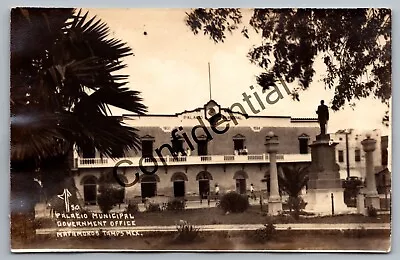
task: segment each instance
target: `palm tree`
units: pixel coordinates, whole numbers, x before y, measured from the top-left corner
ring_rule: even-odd
[[[126,86],[128,75],[119,75],[118,71],[126,66],[120,59],[132,55],[131,48],[121,41],[110,37],[107,25],[95,17],[88,19],[88,13],[83,15],[71,8],[14,8],[11,13],[11,191],[12,213],[23,213],[34,216],[34,207],[36,199],[32,198],[33,178],[39,176],[44,183],[56,184],[70,176],[72,148],[74,144],[80,149],[95,148],[102,155],[114,158],[123,156],[129,150],[139,151],[140,147],[140,140],[136,129],[123,124],[121,117],[111,116],[110,105],[143,115],[147,108],[143,105],[138,91],[131,90]],[[56,188],[51,193],[57,193]]]
[[[285,166],[286,165],[279,167],[278,179],[280,190],[286,192],[289,196],[288,202],[289,204],[290,210],[294,209],[294,217],[297,219],[299,216],[300,210],[305,206],[303,201],[301,197],[299,197],[301,191],[307,184],[309,179],[308,174],[308,166],[295,165],[291,165]]]

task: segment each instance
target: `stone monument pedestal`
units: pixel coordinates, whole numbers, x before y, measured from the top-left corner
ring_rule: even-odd
[[[282,211],[282,201],[280,196],[270,196],[268,200],[268,213],[271,215],[277,215],[281,213]]]
[[[372,139],[370,134],[367,134],[367,138],[362,141],[361,143],[366,154],[365,153],[366,161],[366,184],[365,201],[366,207],[372,207],[376,209],[380,209],[380,199],[377,191],[376,184],[374,168],[373,157],[373,152],[375,151],[376,147],[376,140]]]
[[[307,203],[306,210],[318,214],[332,214],[332,200],[335,214],[348,211],[348,207],[344,202],[344,197],[339,170],[339,166],[336,162],[335,157],[335,147],[338,143],[330,143],[330,135],[319,135],[314,142],[310,145],[312,161],[309,170],[309,178],[307,194],[306,194],[305,199]]]
[[[360,192],[357,196],[357,212],[358,214],[367,215],[366,213],[365,202],[365,195],[361,190]]]
[[[380,199],[378,194],[366,194],[365,197],[365,203],[367,207],[372,207],[376,209],[380,209]]]

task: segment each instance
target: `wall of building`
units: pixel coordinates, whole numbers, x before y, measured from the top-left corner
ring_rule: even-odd
[[[349,164],[350,171],[350,175],[365,179],[365,153],[362,146],[361,142],[367,138],[367,134],[371,134],[371,138],[376,139],[376,148],[373,154],[374,166],[382,166],[381,135],[380,130],[366,131],[360,131],[352,130],[348,135]],[[347,177],[346,147],[346,134],[342,132],[338,132],[331,135],[331,139],[339,144],[336,147],[336,161],[340,167],[341,173],[341,178],[344,179]],[[356,149],[360,150],[361,156],[359,163],[355,159]],[[343,151],[343,162],[339,162],[339,151]]]
[[[199,108],[191,111],[187,111],[173,115],[147,115],[143,116],[133,115],[125,115],[122,119],[125,124],[138,129],[138,135],[142,138],[150,137],[154,138],[153,151],[165,144],[171,145],[171,133],[173,129],[184,128],[175,134],[182,136],[185,132],[195,149],[192,154],[197,156],[197,145],[192,136],[192,132],[193,128],[202,124],[206,127],[212,138],[208,145],[208,155],[221,155],[234,154],[233,141],[233,137],[237,135],[242,135],[245,137],[244,146],[246,146],[250,154],[261,154],[265,153],[265,138],[271,130],[278,135],[281,143],[279,153],[284,153],[293,154],[300,153],[298,136],[302,135],[309,136],[309,143],[315,140],[315,136],[319,134],[319,127],[317,119],[310,119],[292,118],[288,116],[246,116],[240,113],[230,111],[225,109],[221,109],[221,113],[228,121],[220,124],[216,129],[223,130],[229,124],[229,128],[224,134],[219,134],[212,130],[208,121],[205,117],[204,108]],[[130,150],[126,157],[138,157],[142,156],[141,151]],[[207,134],[203,128],[197,127],[194,133],[196,137]],[[169,150],[165,147],[162,151],[163,156],[170,154]],[[96,157],[100,157],[100,153],[96,152]],[[157,155],[154,151],[152,156],[157,157]],[[188,147],[188,144],[184,143],[184,148]],[[200,122],[198,117],[201,117]]]
[[[200,172],[205,171],[209,172],[212,176],[212,180],[210,180],[210,191],[214,192],[215,183],[219,185],[221,193],[224,193],[230,191],[236,191],[236,180],[234,179],[235,173],[243,171],[247,175],[246,184],[246,189],[248,192],[252,183],[256,191],[267,191],[267,183],[265,182],[265,178],[269,173],[269,164],[233,164],[231,165],[208,165],[206,168],[204,165],[178,166],[160,167],[157,173],[160,182],[157,182],[157,195],[162,196],[173,197],[173,184],[171,177],[176,173],[182,173],[186,175],[187,179],[185,182],[185,193],[187,197],[193,197],[198,199],[199,193],[199,183],[196,177]],[[75,181],[82,198],[84,194],[82,181],[89,176],[95,176],[96,178],[100,178],[101,174],[112,173],[112,168],[105,168],[103,169],[80,169],[78,174],[75,177]],[[141,198],[141,184],[139,183],[130,187],[125,187],[125,197],[127,201]],[[127,179],[128,183],[132,183],[135,178],[136,168],[124,168],[118,171]]]
[[[294,128],[286,127],[265,127],[256,132],[251,127],[241,126],[236,127],[232,127],[226,132],[222,134],[216,134],[211,128],[207,128],[207,130],[213,138],[208,144],[208,154],[213,155],[221,155],[234,154],[234,144],[233,140],[235,136],[240,135],[244,136],[244,146],[246,146],[250,154],[261,154],[266,153],[265,143],[265,139],[268,133],[272,130],[279,138],[280,144],[278,153],[291,154],[296,154],[300,153],[298,136],[305,134],[309,136],[309,143],[315,140],[315,136],[319,133],[319,127],[298,127]],[[150,136],[154,138],[153,149],[153,156],[157,157],[155,150],[165,144],[171,145],[171,132],[165,132],[159,127],[137,127],[139,136],[141,137]],[[181,131],[176,133],[182,136],[185,132],[195,149],[192,153],[192,155],[197,155],[197,145],[192,136],[192,127],[186,127]],[[206,134],[205,130],[203,128],[199,128],[194,132],[197,137]],[[127,157],[132,157],[141,156],[141,152],[130,151]],[[169,149],[165,148],[160,151],[164,155],[162,156],[170,155]],[[189,145],[185,142],[183,143],[184,149]]]

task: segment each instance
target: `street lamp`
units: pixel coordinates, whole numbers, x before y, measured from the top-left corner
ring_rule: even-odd
[[[348,136],[351,132],[351,130],[347,129],[343,132],[345,133],[346,147],[346,165],[347,175],[347,179],[350,179],[350,170],[349,153],[349,143]]]

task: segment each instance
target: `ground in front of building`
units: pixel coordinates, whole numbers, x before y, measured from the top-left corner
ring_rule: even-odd
[[[170,234],[147,237],[123,237],[99,238],[39,238],[29,243],[23,243],[15,241],[12,245],[13,249],[49,249],[53,250],[62,249],[86,249],[91,250],[95,249],[112,250],[217,250],[330,250],[356,250],[379,251],[386,252],[390,250],[390,232],[383,232],[380,234],[368,235],[364,237],[347,237],[340,233],[330,233],[324,234],[320,232],[307,232],[294,235],[289,232],[285,234],[278,234],[271,240],[264,243],[256,242],[249,240],[245,234],[237,235],[228,232],[214,232],[210,233],[201,233],[199,239],[190,243],[179,243],[175,241],[176,234]]]

